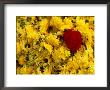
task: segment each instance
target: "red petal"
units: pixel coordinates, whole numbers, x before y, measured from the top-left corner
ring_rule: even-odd
[[[80,32],[78,31],[73,31],[72,29],[68,29],[70,30],[65,31],[63,35],[64,39],[65,42],[67,46],[70,50],[70,51],[74,51],[75,52],[81,47],[82,41],[82,36]]]

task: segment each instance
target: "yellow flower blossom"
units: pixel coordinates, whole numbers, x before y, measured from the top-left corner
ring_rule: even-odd
[[[53,16],[50,21],[50,26],[53,26],[57,28],[57,29],[61,28],[62,24],[63,26],[63,22],[61,18],[62,17]]]
[[[34,30],[33,31],[33,27],[30,25],[26,26],[26,28],[27,38],[39,39],[39,37],[38,33]]]
[[[68,57],[70,56],[70,51],[67,50],[63,47],[58,48],[57,51],[56,49],[52,55],[55,61],[58,62],[60,61],[60,59],[64,60]]]
[[[47,33],[48,25],[49,21],[48,23],[48,19],[43,19],[43,20],[39,22],[40,28],[40,33],[42,34],[46,34]]]
[[[59,44],[59,39],[58,41],[57,36],[51,34],[47,36],[46,39],[47,43],[53,46],[58,46]]]
[[[53,47],[51,45],[47,44],[44,42],[44,46],[51,54]]]
[[[25,50],[25,40],[23,40],[16,43],[16,49],[18,55],[22,50]]]
[[[32,67],[23,66],[20,70],[20,74],[31,74],[32,72]]]
[[[71,29],[73,26],[73,22],[72,24],[71,19],[66,17],[64,20],[64,25],[66,26],[65,29]]]
[[[24,55],[20,56],[18,61],[20,65],[21,65],[25,64],[25,60],[26,61],[24,56],[22,56]]]

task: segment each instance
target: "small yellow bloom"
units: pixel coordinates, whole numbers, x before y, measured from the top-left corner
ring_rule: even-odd
[[[30,25],[26,26],[26,28],[27,38],[39,39],[39,35],[38,34],[33,28],[31,25]]]
[[[53,47],[51,45],[47,44],[44,42],[44,46],[51,54]]]
[[[59,39],[58,41],[57,36],[51,34],[47,36],[46,39],[47,43],[53,46],[58,46],[59,44]]]
[[[43,19],[43,20],[39,22],[40,28],[40,33],[42,34],[46,34],[47,33],[48,25],[49,21],[48,23],[48,19]]]
[[[22,56],[20,56],[18,61],[20,65],[23,65],[25,62],[25,58],[22,54]]]
[[[58,29],[64,24],[61,18],[62,17],[53,16],[50,21],[50,26],[54,26],[55,27]]]
[[[31,74],[32,72],[32,67],[23,66],[20,70],[20,74]]]

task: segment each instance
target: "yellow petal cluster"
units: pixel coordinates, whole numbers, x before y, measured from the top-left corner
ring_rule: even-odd
[[[19,74],[31,74],[35,75],[38,74],[94,74],[95,72],[95,62],[94,51],[94,47],[95,39],[94,41],[95,27],[95,17],[93,16],[17,16],[16,19],[16,61],[17,59],[16,68],[16,73]],[[71,53],[67,46],[66,45],[63,36],[65,30],[70,30],[68,29],[73,29],[74,31],[78,31],[81,33],[82,37],[82,43],[80,49],[75,52]]]

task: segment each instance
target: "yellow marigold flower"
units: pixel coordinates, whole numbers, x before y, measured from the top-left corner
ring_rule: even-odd
[[[81,19],[79,20],[77,20],[76,23],[77,26],[76,29],[83,34],[83,32],[86,36],[89,31],[89,24],[87,23],[85,23],[85,21]]]
[[[47,36],[46,39],[47,43],[53,46],[58,46],[59,44],[59,39],[58,41],[57,36],[51,34]]]
[[[16,43],[16,48],[17,54],[21,52],[23,50],[25,50],[25,40],[23,40]]]
[[[66,17],[63,22],[64,22],[65,28],[66,29],[71,29],[73,27],[73,23],[70,21],[72,20]]]
[[[22,29],[21,26],[18,30],[17,28],[17,32],[21,34],[25,34],[25,29]]]
[[[33,27],[31,25],[27,25],[29,26],[26,26],[26,31],[28,39],[29,38],[38,39],[39,37],[38,33],[34,30],[33,31]]]
[[[62,45],[59,49],[59,51],[61,54],[61,58],[64,59],[65,59],[65,58],[70,56],[70,51],[66,50],[66,47],[65,49]]]
[[[20,74],[31,74],[32,72],[32,67],[23,66],[20,70]]]
[[[20,74],[29,74],[27,72],[27,68],[28,67],[25,66],[21,67],[20,72]]]
[[[56,62],[60,62],[60,59],[65,59],[64,52],[64,50],[61,50],[64,48],[59,48],[58,50],[54,50],[54,53],[52,54],[53,58],[55,61]]]
[[[77,60],[75,59],[80,60],[81,60],[81,55],[80,51],[76,51],[78,52],[74,54],[73,59],[73,60]]]
[[[56,50],[55,49],[53,54],[52,52],[52,56],[55,61],[55,62],[59,62],[61,58],[60,54],[59,56],[60,53]]]
[[[58,29],[64,24],[61,18],[62,17],[53,16],[50,21],[50,26],[54,26],[55,27]]]
[[[56,51],[56,48],[53,54],[52,53],[53,58],[57,63],[58,61],[59,63],[60,59],[66,60],[65,59],[70,56],[70,51],[66,50],[63,46],[59,47]]]
[[[17,30],[17,38],[19,38],[23,40],[25,39],[26,35],[25,29],[20,28],[18,29]]]
[[[20,65],[23,65],[25,62],[25,58],[22,54],[22,56],[20,56],[18,61]]]
[[[86,21],[85,20],[78,17],[76,19],[76,25],[79,26],[87,27],[89,24],[84,22]]]
[[[72,63],[73,67],[75,70],[79,68],[79,64],[75,61],[70,62]]]
[[[89,67],[89,61],[85,60],[83,63],[83,68],[85,68]]]
[[[59,29],[59,30],[64,31],[64,29],[69,29],[73,28],[73,23],[72,23],[70,18],[65,17],[65,18],[62,23],[62,24]]]
[[[47,33],[48,25],[49,21],[48,23],[48,19],[41,19],[43,20],[39,22],[40,28],[40,33],[42,34],[46,34]]]
[[[51,45],[47,44],[44,42],[44,46],[51,54],[53,47]]]

